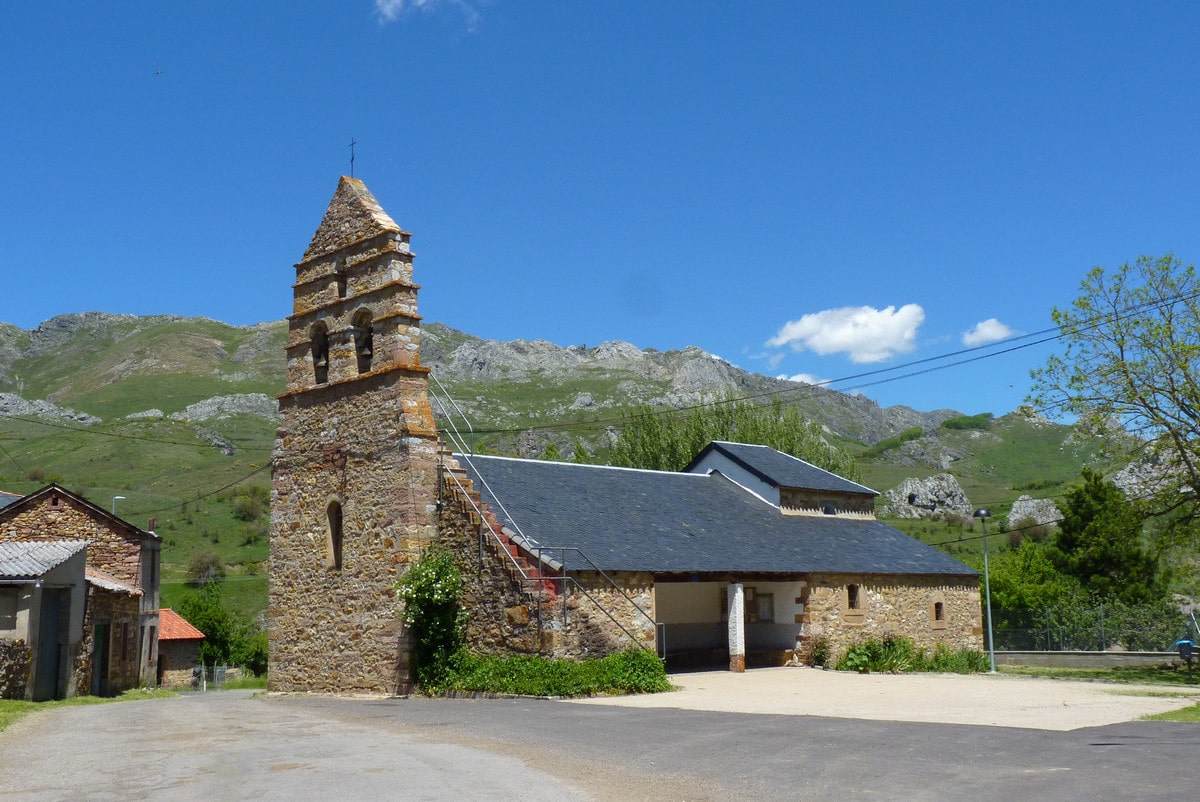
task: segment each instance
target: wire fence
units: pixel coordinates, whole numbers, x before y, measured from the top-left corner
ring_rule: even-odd
[[[1113,650],[1146,651],[1173,651],[1175,642],[1181,638],[1196,638],[1200,634],[1194,617],[1177,609],[1161,605],[1139,606],[1116,603],[1088,606],[1068,605],[1040,610],[996,610],[994,625],[994,640],[996,650],[1031,651],[1104,651]]]

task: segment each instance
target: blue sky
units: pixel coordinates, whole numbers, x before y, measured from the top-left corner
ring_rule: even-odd
[[[5,99],[0,131],[0,244],[7,282],[0,319],[26,329],[66,312],[171,313],[248,324],[289,315],[293,270],[349,161],[351,138],[357,139],[355,172],[413,238],[422,315],[481,337],[595,345],[615,338],[662,350],[696,345],[748,370],[836,380],[1050,327],[1050,308],[1070,304],[1087,269],[1172,251],[1187,264],[1200,259],[1200,77],[1197,64],[1200,6],[1177,3],[903,3],[519,2],[511,0],[345,0],[335,3],[6,3],[0,11],[0,59]],[[861,389],[881,403],[1002,413],[1018,406],[1044,345]]]

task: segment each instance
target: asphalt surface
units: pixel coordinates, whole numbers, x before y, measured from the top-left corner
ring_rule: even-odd
[[[801,716],[584,705],[532,699],[506,700],[355,699],[251,696],[240,691],[159,700],[51,710],[24,719],[0,734],[0,797],[26,800],[207,798],[212,799],[742,799],[858,798],[920,800],[1106,799],[1177,800],[1197,798],[1196,758],[1200,744],[1200,727],[1190,724],[1139,721],[1064,731]]]

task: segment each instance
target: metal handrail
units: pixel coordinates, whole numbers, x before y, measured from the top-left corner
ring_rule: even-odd
[[[601,604],[576,580],[568,575],[565,568],[565,553],[569,551],[577,554],[655,628],[658,656],[665,658],[665,625],[656,621],[605,572],[578,547],[537,547],[538,577],[529,576],[486,520],[485,515],[455,474],[446,471],[480,518],[480,560],[482,556],[483,535],[482,528],[486,527],[492,538],[521,577],[523,582],[559,581],[564,599],[563,615],[566,619],[567,583],[582,594],[629,637],[639,648],[644,648],[636,634],[631,632]],[[471,459],[472,453],[441,397],[435,392],[434,398],[442,409],[452,432],[446,434],[458,448],[465,462],[474,469]],[[528,538],[476,468],[476,476],[508,520],[523,543],[517,545],[529,552]],[[559,577],[546,577],[543,572],[545,565],[541,552],[546,549],[554,550],[563,555]],[[462,418],[468,429],[473,433],[474,429],[465,413],[436,376],[431,373],[431,377],[441,392]],[[539,622],[541,619],[541,592],[537,595]]]
[[[537,576],[530,576],[487,522],[481,509],[458,478],[453,472],[446,472],[480,518],[480,537],[482,546],[483,530],[487,531],[524,582],[559,582],[563,599],[565,619],[567,590],[568,586],[582,594],[626,635],[637,647],[648,650],[641,642],[636,633],[632,632],[623,624],[583,586],[575,578],[568,575],[564,566],[559,576],[547,576],[541,572],[545,564],[540,553],[536,555],[539,570]],[[656,621],[620,588],[614,580],[596,566],[594,562],[576,547],[554,547],[561,552],[572,551],[577,553],[601,575],[644,617],[655,627],[657,652],[661,657],[665,652],[665,632],[664,625]],[[538,594],[539,621],[540,617],[541,598]]]

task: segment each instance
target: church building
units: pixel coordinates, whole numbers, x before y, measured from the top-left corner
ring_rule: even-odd
[[[457,454],[439,438],[430,403],[429,369],[420,363],[420,329],[410,236],[387,215],[361,181],[344,176],[296,270],[287,346],[287,377],[273,462],[269,605],[269,682],[272,690],[395,694],[410,691],[409,651],[395,595],[396,581],[435,541],[454,552],[463,575],[471,649],[575,658],[601,656],[626,648],[649,648],[668,660],[726,664],[737,672],[749,665],[808,661],[817,651],[836,657],[856,641],[894,634],[909,637],[922,647],[980,648],[981,626],[978,572],[874,518],[875,491],[763,446],[713,442],[681,473],[476,456],[460,447]]]

